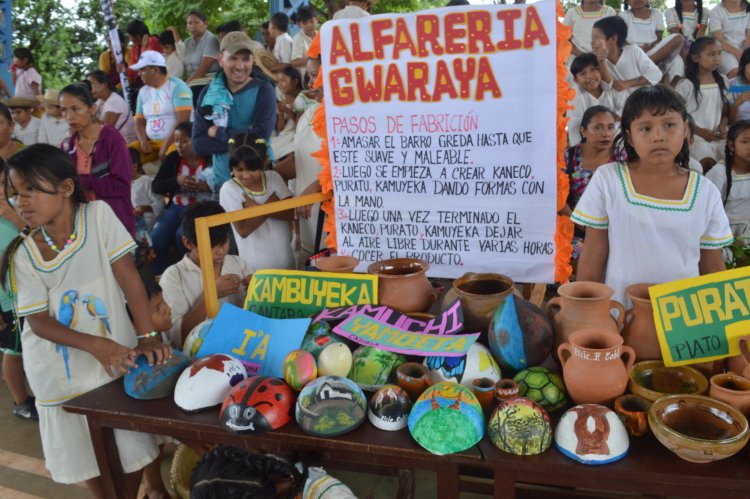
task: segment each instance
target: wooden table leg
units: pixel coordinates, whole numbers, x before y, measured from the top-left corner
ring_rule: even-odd
[[[494,499],[511,499],[515,498],[515,472],[511,470],[495,468],[494,473]]]
[[[408,468],[398,469],[398,493],[397,495],[398,499],[414,499],[415,495],[415,473],[414,469]]]
[[[115,440],[113,428],[102,427],[94,418],[87,418],[90,432],[97,462],[100,472],[104,496],[109,499],[125,499],[128,497],[127,492],[127,488]]]
[[[460,481],[457,467],[453,462],[445,461],[437,470],[437,489],[439,499],[457,499],[460,495]]]

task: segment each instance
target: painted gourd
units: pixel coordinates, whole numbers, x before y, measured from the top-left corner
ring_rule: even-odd
[[[182,372],[175,386],[174,399],[177,406],[186,411],[192,412],[210,408],[221,404],[235,385],[247,378],[246,370],[240,361],[230,356],[223,354],[213,354],[195,361]]]
[[[563,379],[560,375],[542,367],[531,367],[518,373],[513,379],[519,386],[519,396],[528,398],[536,402],[546,410],[552,412],[561,408],[568,402],[568,398]]]
[[[368,417],[371,423],[378,429],[389,431],[396,431],[405,428],[408,422],[408,416],[412,408],[412,404],[407,393],[403,389],[396,385],[384,385],[375,392],[370,400],[368,408]]]
[[[406,362],[406,358],[402,355],[395,353],[383,350],[370,346],[359,346],[352,355],[352,366],[347,378],[352,380],[360,386],[364,391],[374,391],[389,382],[395,380],[397,367]]]
[[[430,371],[430,376],[433,382],[437,383],[446,381],[458,383],[470,389],[474,379],[483,378],[489,378],[496,382],[501,379],[501,371],[488,349],[484,346],[475,342],[470,347],[466,355],[457,357],[427,357],[424,362]]]
[[[286,383],[295,391],[300,391],[304,386],[317,377],[317,366],[314,358],[311,353],[300,349],[296,349],[289,352],[285,358],[282,365],[282,372]]]
[[[541,309],[524,299],[510,294],[500,305],[493,314],[488,331],[488,341],[490,349],[495,359],[503,370],[518,372],[529,367],[536,366],[544,362],[549,355],[554,343],[554,335],[551,323]]]
[[[136,360],[137,367],[124,376],[124,391],[133,398],[147,400],[168,397],[173,395],[177,380],[189,361],[181,351],[173,350],[171,355],[164,364],[154,364],[150,366],[145,355],[140,355]]]
[[[315,379],[304,388],[299,394],[296,407],[296,420],[302,430],[310,434],[323,437],[340,435],[351,431],[359,426],[367,416],[367,401],[363,391],[352,381],[346,378],[337,376],[324,376]]]
[[[624,457],[629,449],[629,438],[625,427],[617,415],[611,410],[601,405],[593,404],[583,404],[574,407],[565,412],[557,426],[555,433],[555,443],[558,450],[566,456],[584,464],[604,464],[616,461]]]
[[[500,404],[490,418],[488,429],[489,436],[494,445],[500,449],[511,454],[524,456],[542,453],[548,449],[552,441],[552,430],[548,413],[538,404],[532,400],[522,397],[508,399]]]

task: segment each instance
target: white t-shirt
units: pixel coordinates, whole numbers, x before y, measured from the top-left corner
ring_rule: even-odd
[[[750,15],[744,9],[740,12],[734,13],[729,13],[724,6],[720,4],[713,8],[709,15],[709,34],[713,34],[717,32],[721,32],[725,41],[738,48],[742,47],[744,43],[746,35],[746,31],[750,28]]]
[[[185,72],[185,66],[180,58],[176,50],[166,58],[166,64],[168,75],[179,79],[183,79]]]
[[[112,92],[105,102],[100,99],[96,101],[97,109],[97,118],[102,121],[107,112],[111,112],[119,115],[117,120],[113,128],[117,129],[128,144],[137,140],[135,129],[134,119],[126,100],[116,92]]]
[[[321,164],[312,154],[321,149],[322,140],[313,129],[312,122],[316,111],[321,105],[316,101],[308,106],[298,120],[294,140],[295,163],[296,167],[295,195],[298,196],[317,179],[321,171]],[[311,210],[311,215],[309,219],[299,218],[300,240],[302,248],[308,252],[312,252],[319,248],[314,249],[318,222],[319,204],[315,203]],[[325,240],[323,234],[321,241]]]
[[[18,68],[16,71],[15,97],[22,97],[36,100],[38,95],[34,93],[32,84],[35,83],[40,87],[38,89],[41,93],[42,85],[42,77],[34,67],[31,67],[25,70]]]
[[[743,236],[746,237],[750,236],[748,229],[750,222],[750,174],[745,174],[739,175],[732,171],[732,183],[729,195],[724,206],[732,230],[737,237]],[[706,176],[719,190],[723,200],[726,195],[727,185],[726,165],[722,163],[716,163],[708,172]]]
[[[184,317],[196,304],[203,294],[202,276],[200,267],[190,259],[189,255],[185,255],[182,260],[167,268],[160,279],[159,284],[163,291],[163,298],[172,311],[173,326],[168,333],[172,344],[182,348],[181,324]],[[220,275],[234,274],[244,278],[251,274],[250,269],[242,258],[232,255],[226,255],[222,267]],[[226,302],[242,307],[246,291],[242,286],[239,292],[219,299],[219,306]]]
[[[651,13],[649,19],[641,19],[636,17],[631,10],[622,11],[619,15],[625,21],[628,27],[627,43],[639,45],[650,44],[657,40],[656,31],[664,31],[665,27],[664,17],[660,11],[656,9],[651,9]]]
[[[691,12],[683,12],[682,14],[683,20],[680,22],[676,9],[673,7],[667,9],[664,14],[667,30],[670,30],[674,28],[680,28],[680,33],[692,42],[695,38],[695,33],[698,27],[698,22],[697,11]],[[705,27],[708,23],[709,17],[709,9],[703,7],[702,14],[701,25]]]
[[[612,7],[604,5],[600,10],[593,12],[584,12],[580,6],[571,7],[565,14],[563,22],[566,25],[572,27],[572,36],[571,41],[578,49],[584,52],[591,52],[592,48],[591,44],[593,25],[600,19],[616,15],[615,11]]]
[[[39,131],[41,123],[41,119],[32,116],[29,122],[25,128],[22,128],[20,124],[16,123],[12,137],[13,138],[21,142],[25,145],[32,145],[39,142]]]
[[[570,118],[568,124],[568,134],[570,146],[574,146],[580,143],[582,139],[580,129],[583,116],[586,110],[591,107],[597,105],[602,105],[617,113],[614,96],[614,91],[610,89],[604,89],[599,98],[584,90],[574,83],[573,86],[576,92],[575,98],[570,102],[573,107],[572,110],[567,111],[567,116]]]
[[[641,48],[635,45],[626,45],[622,48],[622,52],[616,64],[607,59],[606,62],[608,68],[615,80],[630,80],[642,76],[646,78],[651,84],[657,84],[662,78],[662,72],[659,68],[646,54]],[[637,88],[630,88],[616,93],[616,99],[618,101],[619,115],[624,101]]]
[[[294,259],[291,244],[291,222],[269,217],[254,231],[243,239],[232,225],[232,228],[237,245],[239,254],[248,264],[251,272],[266,269],[294,269]],[[274,193],[279,200],[287,199],[293,195],[284,181],[276,171],[265,171],[264,175],[265,183],[265,193],[251,193],[243,189],[238,183],[231,179],[223,184],[219,194],[221,206],[228,212],[241,210],[244,199],[243,192],[247,192],[249,196],[259,204],[265,204]]]
[[[346,19],[356,19],[364,17],[370,16],[369,12],[357,6],[353,5],[348,5],[333,14],[333,20]]]
[[[164,196],[156,194],[152,191],[153,176],[147,175],[142,175],[138,178],[133,180],[131,186],[131,199],[133,207],[147,205],[152,207],[153,212],[147,212],[142,215],[146,223],[147,228],[150,232],[155,225],[156,221],[161,215],[164,209]]]
[[[570,218],[576,223],[589,227],[608,230],[609,248],[604,283],[616,290],[613,299],[620,301],[627,309],[630,304],[625,292],[627,286],[637,283],[661,283],[699,276],[700,249],[719,249],[731,243],[733,238],[718,189],[699,174],[691,170],[683,198],[679,200],[664,200],[638,194],[633,187],[627,166],[623,163],[611,163],[598,167]]]
[[[313,39],[307,36],[301,29],[293,38],[291,60],[295,60],[301,58],[307,58],[307,52],[312,43]],[[296,68],[300,73],[302,77],[302,82],[304,82],[304,77],[306,73],[306,67],[305,65]]]
[[[146,120],[146,134],[149,140],[164,140],[171,134],[176,122],[176,112],[185,110],[192,111],[193,107],[192,100],[192,91],[183,81],[170,76],[165,83],[159,87],[144,86],[139,90],[136,107],[136,116]]]
[[[55,118],[45,113],[41,116],[38,134],[38,143],[43,143],[52,145],[58,147],[60,147],[63,141],[68,135],[70,128],[67,122],[62,118]]]
[[[293,41],[291,36],[287,33],[284,33],[276,37],[275,41],[273,53],[279,63],[290,63],[292,59]]]
[[[687,79],[681,79],[675,87],[676,92],[680,94],[685,100],[688,113],[692,116],[697,127],[713,130],[717,130],[720,123],[724,104],[721,97],[721,91],[718,84],[700,84],[700,103],[696,100],[695,93],[695,89],[693,83]],[[729,85],[726,79],[723,75],[725,88]]]

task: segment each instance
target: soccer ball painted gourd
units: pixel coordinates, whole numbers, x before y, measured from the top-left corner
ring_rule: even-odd
[[[461,385],[451,382],[441,382],[427,389],[415,403],[409,416],[408,425],[412,436],[423,448],[437,455],[444,455],[463,451],[478,443],[484,435],[485,425],[482,407],[469,389]]]
[[[458,383],[466,387],[471,388],[473,380],[482,377],[489,378],[496,382],[501,379],[501,371],[488,349],[475,341],[470,347],[466,356],[452,357],[427,357],[424,362],[430,371],[430,377],[434,383],[447,381]]]
[[[334,343],[329,345],[321,351],[317,361],[319,376],[339,376],[346,377],[349,373],[352,366],[352,353],[348,346],[342,343]]]
[[[358,427],[367,418],[367,400],[362,390],[352,381],[346,378],[337,376],[323,376],[316,379],[304,387],[298,398],[296,408],[296,420],[302,430],[315,436],[334,436],[344,434]]]
[[[234,387],[225,400],[220,411],[220,422],[225,429],[234,434],[260,433],[273,430],[281,427],[291,420],[295,400],[294,395],[290,387],[280,379],[266,376],[254,376],[243,381]]]
[[[295,391],[300,391],[304,386],[317,377],[317,366],[314,357],[309,352],[299,349],[290,351],[285,358],[282,365],[282,373],[287,384]]]
[[[552,430],[548,413],[537,403],[527,398],[517,397],[505,401],[496,408],[490,419],[488,430],[491,441],[500,449],[511,454],[524,456],[542,453],[548,449],[552,441]]]
[[[174,395],[175,404],[183,410],[190,412],[211,408],[222,403],[234,386],[244,380],[247,376],[245,368],[240,361],[230,356],[222,354],[213,354],[195,361],[182,372],[176,384]]]
[[[595,404],[584,404],[573,407],[564,413],[555,430],[555,443],[558,450],[566,456],[581,463],[594,465],[611,463],[624,457],[627,453],[629,446],[629,438],[625,427],[617,415],[611,410],[603,406]]]
[[[540,367],[531,367],[518,373],[513,379],[519,386],[519,396],[528,398],[536,402],[546,410],[551,412],[560,409],[567,403],[568,399],[563,379],[560,375],[546,368]]]
[[[403,355],[383,350],[370,346],[360,346],[353,354],[352,366],[350,371],[348,377],[360,386],[363,390],[370,391],[374,391],[395,378],[397,367],[407,361]]]
[[[194,360],[204,340],[209,333],[215,319],[209,319],[200,323],[193,328],[188,335],[185,340],[183,348],[183,352],[188,359]]]
[[[542,363],[548,357],[554,342],[554,333],[551,324],[545,314],[537,307],[529,301],[510,294],[494,312],[488,331],[488,341],[491,352],[501,368],[516,372]]]
[[[375,392],[370,400],[368,408],[368,417],[371,423],[378,429],[389,431],[396,431],[405,428],[408,423],[408,416],[412,406],[411,402],[407,393],[400,387],[396,385],[384,385]]]
[[[147,400],[163,398],[173,395],[175,386],[180,375],[189,362],[183,353],[177,350],[173,350],[171,355],[164,364],[154,364],[150,366],[145,355],[140,355],[136,360],[137,367],[124,376],[124,386],[126,394],[137,399]]]

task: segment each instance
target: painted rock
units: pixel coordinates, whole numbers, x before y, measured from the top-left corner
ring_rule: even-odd
[[[189,362],[183,353],[178,350],[173,350],[171,355],[164,364],[156,364],[149,366],[146,355],[140,355],[136,360],[137,367],[124,376],[124,391],[133,398],[145,400],[163,398],[173,395],[176,382],[182,372]]]
[[[415,403],[409,416],[408,425],[412,436],[423,448],[437,455],[443,455],[463,451],[478,443],[484,435],[485,428],[483,410],[477,399],[469,389],[461,385],[450,382],[441,382],[427,389]]]
[[[511,293],[494,312],[488,331],[488,343],[493,356],[502,369],[518,372],[529,367],[540,365],[548,356],[554,343],[554,335],[551,323],[540,309],[527,300],[515,296]]]
[[[344,434],[358,427],[365,419],[367,415],[367,401],[363,391],[352,381],[346,378],[337,376],[324,376],[315,379],[304,388],[299,395],[296,406],[296,420],[302,430],[313,435],[326,437]]]
[[[311,353],[301,349],[291,350],[285,358],[282,365],[282,370],[285,382],[295,391],[300,391],[304,386],[317,377],[317,366],[314,358]]]
[[[342,343],[334,343],[329,345],[321,351],[317,361],[319,376],[338,376],[347,377],[352,366],[352,354],[348,346]]]
[[[430,376],[433,382],[437,383],[447,381],[458,383],[470,389],[475,378],[489,378],[496,382],[501,379],[501,371],[488,349],[484,346],[475,342],[469,349],[466,356],[454,357],[427,357],[424,362],[430,371]]]
[[[488,427],[489,436],[494,445],[500,449],[511,454],[524,456],[542,453],[548,449],[552,441],[552,430],[548,413],[538,404],[530,399],[522,397],[507,399],[497,407],[491,417]]]
[[[356,382],[363,390],[370,391],[374,391],[389,382],[395,380],[397,367],[406,362],[406,358],[402,355],[369,346],[360,346],[353,354],[352,366],[347,378]]]
[[[396,385],[384,385],[376,391],[370,399],[368,411],[368,417],[371,423],[376,427],[382,430],[391,431],[396,431],[402,429],[407,426],[408,418],[412,405],[408,395],[403,389]]]
[[[295,399],[294,394],[289,386],[280,379],[266,376],[254,376],[241,382],[233,388],[225,400],[220,411],[220,423],[228,431],[235,434],[260,433],[273,430],[281,427],[291,420]]]
[[[193,412],[214,407],[222,403],[233,387],[245,379],[247,375],[244,366],[236,359],[230,356],[222,354],[213,354],[195,361],[183,371],[176,383],[174,394],[174,399],[177,406],[186,411]]]
[[[623,423],[613,411],[603,406],[595,404],[582,404],[574,407],[565,412],[557,426],[555,433],[555,443],[558,450],[568,457],[585,464],[604,464],[616,461],[624,457],[627,453],[629,446],[629,438]]]
[[[212,325],[213,325],[214,319],[208,319],[208,320],[201,322],[192,329],[186,338],[183,347],[183,352],[190,361],[194,360],[205,338],[208,334]]]
[[[348,344],[342,337],[333,333],[329,324],[325,321],[320,321],[311,323],[304,337],[300,348],[311,353],[317,362],[320,353],[323,349],[333,343],[341,343]]]
[[[560,409],[567,403],[568,399],[563,378],[558,374],[546,368],[540,367],[531,367],[518,373],[513,379],[519,386],[519,396],[528,398],[538,403],[546,410],[551,412]]]

